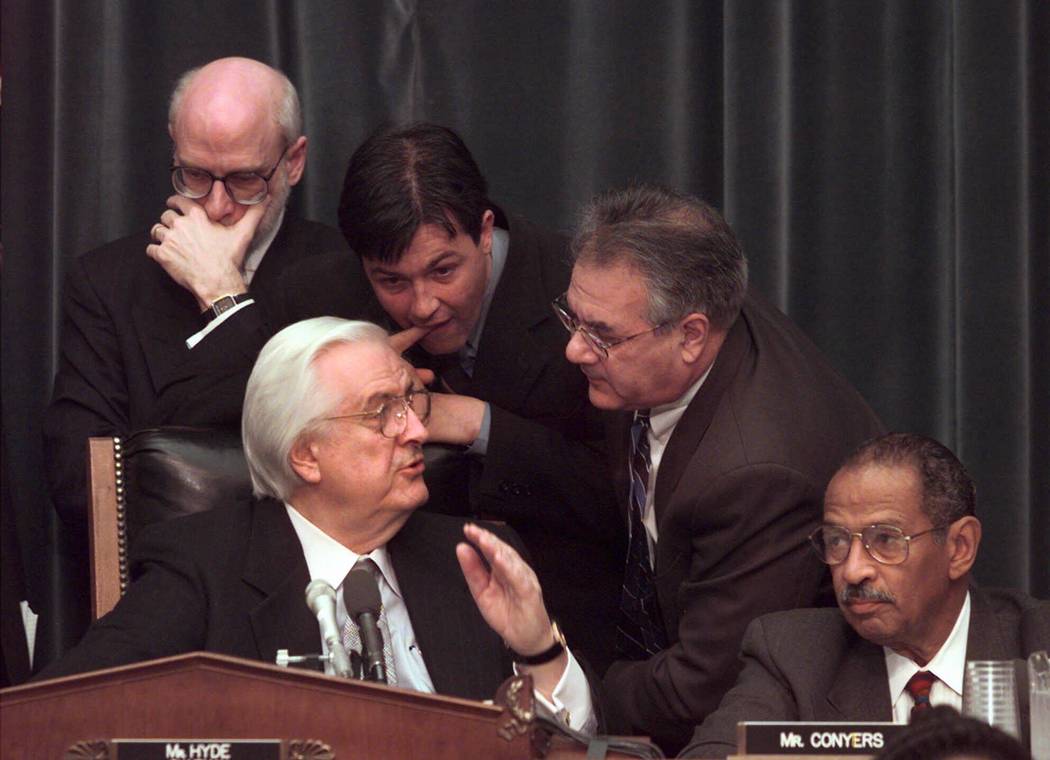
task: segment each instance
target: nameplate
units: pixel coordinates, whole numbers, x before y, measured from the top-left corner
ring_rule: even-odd
[[[170,739],[163,740],[145,739],[116,739],[111,742],[114,760],[281,760],[282,741],[273,739],[259,740]]]
[[[739,754],[784,755],[875,755],[901,732],[907,729],[907,725],[884,722],[740,722],[737,729]]]

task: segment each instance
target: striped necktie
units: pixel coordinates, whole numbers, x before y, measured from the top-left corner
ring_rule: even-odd
[[[909,721],[913,721],[918,714],[930,708],[930,692],[933,685],[938,679],[935,675],[930,672],[920,670],[911,677],[904,688],[912,696],[914,703],[910,715]]]
[[[631,454],[629,462],[630,486],[629,520],[629,546],[621,598],[621,619],[618,628],[617,646],[621,655],[636,660],[646,659],[668,646],[658,602],[646,530],[642,522],[651,466],[649,438],[650,423],[648,409],[636,413],[631,430]]]

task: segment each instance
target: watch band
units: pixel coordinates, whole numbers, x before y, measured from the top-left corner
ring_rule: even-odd
[[[561,655],[567,648],[566,638],[555,621],[552,621],[551,630],[555,642],[547,649],[534,655],[529,656],[523,655],[511,649],[512,660],[518,664],[534,666],[542,665],[552,661]]]
[[[215,300],[201,315],[205,324],[241,303],[245,302],[251,298],[250,294],[246,292],[237,294],[226,294]]]

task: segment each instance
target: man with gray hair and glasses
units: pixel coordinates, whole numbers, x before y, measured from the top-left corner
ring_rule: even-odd
[[[969,580],[981,538],[974,484],[953,452],[934,440],[914,434],[892,433],[865,443],[846,460],[830,482],[825,495],[823,521],[810,536],[817,559],[830,566],[839,607],[778,612],[758,618],[748,627],[742,646],[743,671],[718,708],[698,729],[684,756],[724,757],[735,752],[737,721],[892,721],[904,724],[933,705],[961,706],[965,661],[1014,659],[1050,647],[1050,604],[1016,592],[979,589]],[[1026,736],[1027,689],[1021,689],[1022,736]]]
[[[565,354],[587,377],[590,401],[601,409],[620,410],[609,446],[630,541],[622,593],[619,640],[621,658],[606,672],[604,706],[611,731],[652,736],[668,752],[677,751],[732,684],[739,667],[734,657],[746,626],[755,616],[775,610],[816,604],[827,573],[808,559],[807,536],[819,523],[822,492],[839,461],[858,443],[882,431],[875,414],[794,324],[747,288],[747,264],[733,231],[715,209],[693,197],[662,188],[643,186],[599,196],[585,211],[573,242],[574,264],[568,292],[553,305],[570,335]]]
[[[511,545],[519,540],[507,527],[486,529],[460,518],[418,510],[428,498],[423,450],[431,408],[430,394],[378,325],[323,316],[293,324],[270,339],[260,353],[247,384],[242,420],[242,437],[254,498],[145,528],[133,547],[133,584],[115,608],[91,628],[82,642],[41,677],[49,677],[199,650],[273,662],[279,648],[301,655],[327,648],[303,593],[310,581],[322,580],[336,590],[336,618],[346,649],[360,649],[361,637],[343,599],[352,572],[367,571],[378,584],[386,682],[399,687],[478,700],[492,698],[503,681],[515,671],[530,674],[539,699],[574,728],[593,732],[596,720],[587,679],[547,612],[537,577]]]
[[[86,441],[89,436],[121,434],[159,424],[236,424],[242,398],[187,392],[187,383],[205,368],[211,372],[230,363],[245,364],[242,346],[259,344],[237,333],[240,324],[223,318],[274,286],[278,275],[292,262],[322,251],[347,251],[341,236],[335,229],[285,215],[290,192],[303,176],[307,153],[298,94],[288,78],[268,65],[245,58],[224,58],[184,73],[171,96],[168,130],[174,145],[170,173],[175,192],[151,229],[106,245],[73,261],[65,283],[59,361],[53,394],[44,422],[48,480],[55,506],[67,526],[81,533],[86,519]]]

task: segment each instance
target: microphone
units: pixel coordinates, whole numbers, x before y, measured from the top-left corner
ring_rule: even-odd
[[[305,602],[318,621],[321,635],[331,656],[331,661],[335,675],[345,678],[353,678],[352,664],[342,643],[340,634],[336,621],[336,597],[333,587],[321,578],[310,582],[305,590]]]
[[[358,626],[362,645],[363,672],[365,680],[387,683],[385,664],[383,639],[382,634],[377,625],[381,607],[381,599],[377,581],[369,571],[363,568],[350,570],[343,583],[343,595],[348,614]]]

